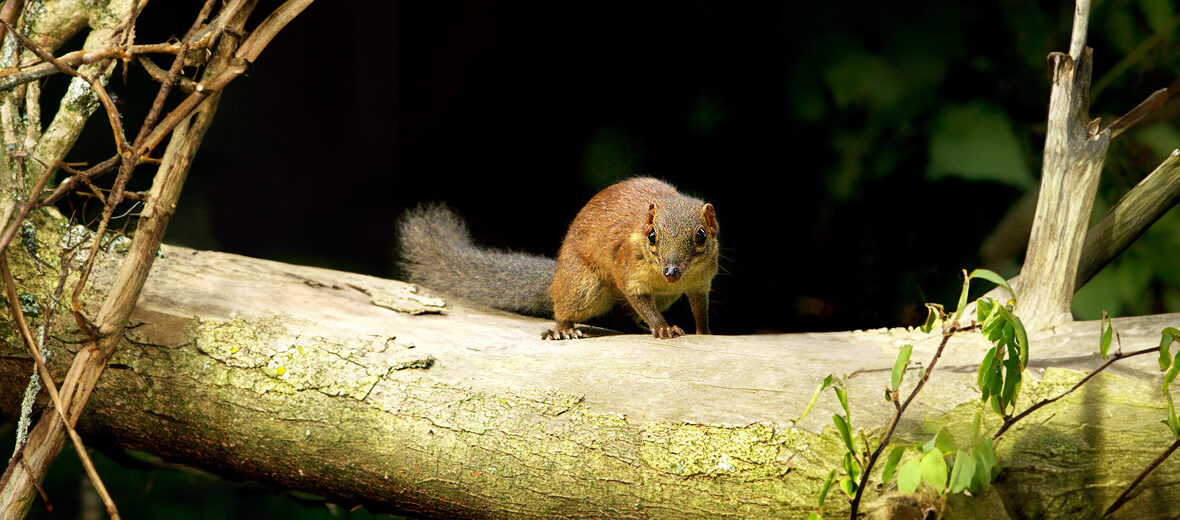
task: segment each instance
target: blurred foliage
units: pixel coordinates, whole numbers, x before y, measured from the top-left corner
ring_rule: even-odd
[[[1045,59],[1048,50],[1064,50],[1068,40],[1072,2],[1040,2],[1001,0],[998,13],[984,13],[961,4],[925,4],[897,13],[887,7],[877,12],[868,6],[872,25],[833,30],[814,41],[810,56],[793,63],[790,86],[794,116],[799,120],[825,124],[831,154],[837,158],[823,175],[830,198],[854,201],[858,189],[878,178],[901,178],[911,160],[904,155],[925,149],[925,177],[936,184],[954,178],[971,184],[992,183],[1023,191],[1036,189],[1048,96]],[[1156,89],[1180,84],[1180,52],[1175,44],[1178,15],[1172,0],[1105,0],[1094,4],[1089,42],[1096,52],[1091,114],[1111,122]],[[1097,319],[1105,308],[1114,316],[1179,311],[1177,254],[1180,250],[1180,213],[1173,209],[1127,251],[1078,293],[1073,310],[1078,319]],[[1096,206],[1096,217],[1180,145],[1176,103],[1172,103],[1111,146]],[[981,39],[977,23],[996,14],[1002,23]],[[1019,257],[992,267],[1015,275]],[[1017,196],[972,201],[988,205],[1016,202]]]
[[[945,107],[935,116],[931,129],[927,176],[934,180],[949,176],[956,176],[966,180],[995,182],[1026,190],[1034,186],[1034,179],[1021,143],[1018,139],[1006,114],[998,108],[977,103]]]

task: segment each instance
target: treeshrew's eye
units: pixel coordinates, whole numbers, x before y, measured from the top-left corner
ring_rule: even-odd
[[[698,228],[695,237],[695,242],[696,246],[702,246],[705,244],[707,237],[705,230],[702,228]]]
[[[655,229],[651,230],[650,230],[647,236],[649,243],[649,244],[654,245],[656,244],[656,234],[654,230]]]

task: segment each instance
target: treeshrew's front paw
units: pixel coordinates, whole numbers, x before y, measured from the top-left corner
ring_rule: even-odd
[[[550,339],[555,340],[576,339],[580,339],[584,336],[582,332],[571,326],[567,328],[556,328],[544,331],[541,336],[541,340]]]
[[[662,339],[669,339],[684,335],[684,331],[680,327],[673,325],[662,325],[660,326],[652,327],[651,331],[654,337]]]

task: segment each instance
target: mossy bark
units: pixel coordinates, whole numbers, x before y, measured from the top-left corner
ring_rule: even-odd
[[[784,335],[685,337],[662,341],[643,335],[615,335],[561,343],[536,340],[547,322],[441,301],[400,282],[209,252],[163,247],[122,342],[78,424],[83,434],[233,476],[255,479],[331,498],[435,518],[801,518],[811,511],[824,476],[839,465],[843,447],[829,420],[840,404],[825,394],[805,421],[793,425],[820,380],[829,373],[846,374],[854,427],[880,431],[893,409],[882,397],[897,347],[915,343],[914,361],[928,360],[938,339],[909,330]],[[988,497],[952,499],[946,513],[952,518],[995,518],[997,502],[1014,518],[1095,517],[1169,441],[1155,359],[1128,359],[1064,400],[1043,409],[1006,434],[998,449],[1004,472]],[[928,386],[899,428],[899,440],[918,440],[941,424],[963,440],[976,409],[975,368],[984,351],[975,334],[954,338]],[[1032,340],[1032,362],[1020,405],[1061,392],[1096,364],[1097,323],[1074,323]],[[0,410],[12,417],[33,366],[5,320],[0,348]],[[1121,512],[1125,518],[1168,516],[1180,494],[1180,463],[1171,460],[1146,482],[1142,494]],[[1154,345],[1162,327],[1180,322],[1180,315],[1114,321],[1126,348]],[[26,250],[15,247],[9,255],[20,278],[42,303],[56,276],[50,268],[39,274]],[[58,316],[50,346],[55,373],[62,374],[78,336],[70,318]],[[122,257],[115,253],[97,267],[93,286],[102,288]],[[828,518],[846,516],[846,503],[835,489],[826,506]],[[43,235],[42,250],[53,252],[57,240]]]

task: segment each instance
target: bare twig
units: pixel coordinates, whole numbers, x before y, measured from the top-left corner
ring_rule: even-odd
[[[1110,124],[1107,128],[1111,134],[1111,139],[1116,138],[1139,122],[1148,115],[1163,106],[1169,98],[1169,93],[1166,87],[1154,92],[1150,95],[1145,100],[1121,117]]]
[[[54,192],[41,202],[38,206],[46,206],[54,204],[69,192],[76,188],[78,184],[89,184],[91,179],[99,175],[107,172],[113,169],[119,164],[121,156],[114,156],[84,171],[77,171],[62,163],[58,163],[58,166],[72,176],[57,187]]]
[[[39,349],[20,308],[19,299],[7,260],[7,256],[0,253],[0,274],[3,278],[8,304],[13,320],[17,324],[19,334],[36,364],[40,376],[54,404],[54,409],[63,422],[66,431],[74,445],[76,452],[97,492],[103,501],[107,511],[112,519],[118,520],[120,517],[116,507],[92,462],[80,437],[74,429],[73,424],[65,415],[65,410],[52,375],[41,356]],[[25,466],[26,472],[30,469]]]
[[[1180,447],[1180,438],[1178,438],[1162,453],[1153,460],[1128,486],[1104,513],[1103,517],[1109,516],[1123,506],[1126,502],[1130,500],[1130,493],[1153,471],[1157,468],[1174,452]]]
[[[78,172],[49,198],[59,197],[68,188],[89,185],[89,175],[118,166],[118,173],[107,196],[91,248],[74,289],[69,309],[80,330],[87,336],[61,385],[59,413],[42,417],[30,434],[30,440],[25,452],[32,471],[0,485],[0,510],[6,504],[26,504],[32,497],[31,483],[42,476],[62,446],[62,429],[68,430],[87,402],[117,345],[144,284],[196,150],[211,122],[223,87],[242,73],[281,28],[309,4],[311,0],[292,0],[285,3],[263,21],[247,40],[250,45],[243,47],[243,26],[258,0],[230,0],[206,29],[197,28],[217,1],[206,0],[201,14],[177,49],[177,57],[132,145],[118,139],[119,155],[84,172]],[[134,169],[167,135],[172,135],[139,218],[135,237],[92,323],[83,315],[80,297],[101,247],[115,209],[124,198],[127,183]],[[168,90],[178,81],[187,46],[196,38],[218,43],[201,81],[189,96],[157,123]],[[70,73],[67,66],[42,52],[41,58],[64,72]],[[94,90],[101,98],[105,95],[94,82]]]
[[[45,491],[38,482],[34,481],[35,487],[42,500],[45,505],[48,512],[52,512],[53,508]],[[24,459],[23,452],[17,454],[22,467],[31,474],[31,470],[28,466],[28,462]]]
[[[18,230],[30,211],[38,205],[37,198],[54,172],[56,168],[46,168],[33,191],[26,200],[16,218],[4,231],[0,238],[0,254],[2,254],[15,236]]]
[[[23,46],[43,60],[52,64],[62,72],[86,81],[99,98],[107,114],[117,146],[121,153],[126,153],[128,148],[125,140],[120,116],[116,107],[101,82],[87,75],[80,73],[67,64],[58,60],[1,19],[0,25],[6,26]]]
[[[170,43],[159,44],[136,45],[126,48],[120,47],[98,51],[79,50],[68,53],[56,58],[58,62],[74,67],[110,59],[127,59],[148,54],[177,54],[180,44]],[[25,83],[62,72],[54,63],[38,60],[27,64],[14,71],[0,72],[0,91],[4,91]],[[199,45],[204,45],[205,41],[200,41]],[[0,25],[0,30],[5,29]]]
[[[149,135],[144,143],[146,153],[155,147],[209,95],[218,91],[246,70],[248,66],[261,52],[281,29],[305,8],[311,4],[313,0],[288,0],[263,21],[239,48],[229,66],[220,74],[209,80],[204,80],[195,87],[195,91],[186,98],[163,119],[160,123]]]
[[[156,81],[162,83],[169,80],[169,71],[162,68],[157,65],[149,58],[145,56],[140,56],[137,61],[149,75]],[[183,76],[176,79],[175,87],[188,94],[195,90],[197,83],[189,78]]]

